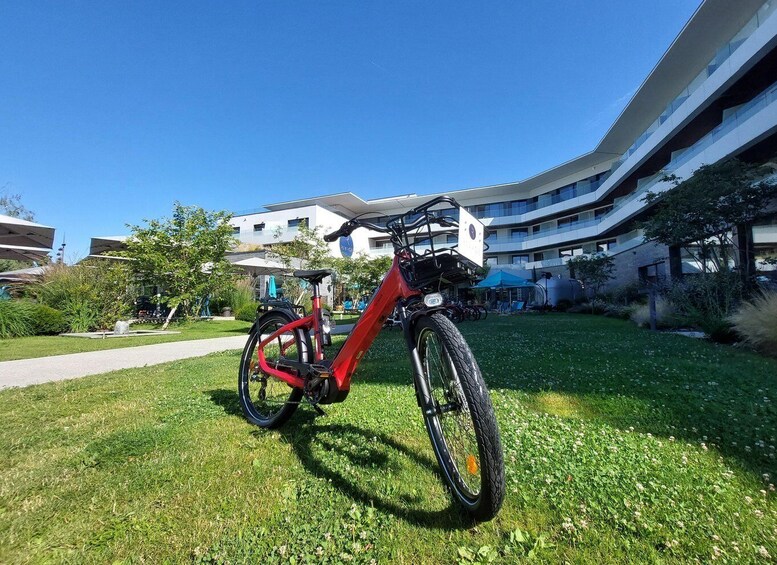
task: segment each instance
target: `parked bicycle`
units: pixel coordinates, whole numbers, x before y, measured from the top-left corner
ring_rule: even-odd
[[[451,197],[438,197],[404,214],[392,218],[383,226],[356,217],[323,238],[329,243],[361,227],[387,234],[394,247],[394,260],[382,283],[341,348],[332,359],[325,359],[323,348],[328,322],[322,311],[319,285],[332,271],[326,269],[297,271],[293,274],[312,285],[312,312],[304,317],[285,307],[261,309],[251,330],[240,364],[238,387],[241,407],[247,419],[260,427],[275,428],[287,422],[301,402],[307,402],[322,415],[320,406],[344,401],[349,393],[351,377],[366,352],[395,308],[400,320],[410,358],[417,401],[443,477],[454,497],[475,520],[491,520],[500,509],[505,491],[503,456],[498,428],[491,400],[477,363],[462,335],[443,313],[442,287],[471,280],[477,264],[461,255],[456,246],[441,248],[432,245],[422,253],[415,249],[415,240],[433,241],[432,227],[458,228],[458,221],[432,209],[439,205],[459,207]]]
[[[451,302],[446,304],[446,314],[449,319],[455,323],[459,323],[466,320],[471,321],[475,321],[487,318],[488,313],[485,307],[480,305],[472,305],[464,304],[461,302]]]

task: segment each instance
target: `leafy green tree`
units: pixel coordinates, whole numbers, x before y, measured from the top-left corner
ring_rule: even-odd
[[[125,255],[131,259],[130,267],[141,280],[164,287],[164,299],[171,309],[163,328],[166,328],[178,309],[182,308],[187,313],[208,295],[216,292],[232,281],[233,267],[225,257],[226,251],[234,246],[233,229],[228,222],[231,217],[230,213],[207,211],[199,207],[185,206],[175,201],[172,217],[155,220],[145,220],[146,226],[129,225],[133,235],[127,240]]]
[[[314,269],[332,267],[332,260],[328,244],[324,242],[320,227],[312,229],[304,222],[299,225],[297,233],[292,241],[286,242],[278,241],[272,245],[272,251],[287,268],[291,268],[296,260],[300,260],[306,269]],[[282,236],[282,231],[279,227],[273,234],[275,239],[279,241]]]
[[[309,228],[307,224],[303,222],[299,226],[294,239],[288,242],[280,242],[283,233],[280,227],[273,234],[277,242],[272,245],[272,252],[287,269],[298,268],[310,269],[329,268],[334,267],[334,258],[330,255],[328,243],[324,242],[320,226],[313,229]],[[283,284],[284,291],[287,297],[293,297],[293,301],[297,304],[301,304],[309,289],[304,282],[292,277],[286,277]]]
[[[334,266],[346,288],[351,293],[355,296],[369,297],[372,292],[381,282],[384,275],[391,266],[392,258],[388,256],[371,258],[365,254],[361,253],[351,258],[346,257],[334,259]]]
[[[648,193],[643,200],[650,205],[655,205],[654,214],[642,224],[647,239],[669,246],[682,246],[698,260],[705,273],[710,261],[718,272],[728,270],[732,252],[737,247],[732,240],[732,228],[736,227],[751,243],[753,222],[761,216],[770,200],[777,197],[777,183],[768,176],[773,172],[769,167],[751,164],[733,158],[713,165],[704,165],[695,171],[692,177],[684,180],[672,175],[664,178],[674,184],[674,188],[659,194]],[[749,271],[750,257],[744,270]]]
[[[592,290],[592,312],[596,298],[602,286],[614,277],[614,260],[611,256],[601,253],[596,253],[576,256],[572,258],[567,262],[567,266],[570,272],[570,276],[583,282],[584,285]]]

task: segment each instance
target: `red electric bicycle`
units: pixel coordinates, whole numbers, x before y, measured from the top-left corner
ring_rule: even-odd
[[[491,520],[500,509],[505,493],[503,456],[499,432],[491,400],[477,363],[462,335],[444,313],[445,308],[440,290],[444,287],[472,280],[476,265],[457,250],[458,244],[448,247],[434,247],[433,238],[441,233],[435,226],[458,229],[458,220],[433,208],[440,205],[460,207],[451,197],[438,197],[402,215],[391,218],[384,227],[358,218],[347,221],[336,231],[325,236],[326,241],[331,242],[361,227],[388,234],[394,246],[393,264],[359,320],[333,359],[324,358],[323,346],[328,342],[329,321],[322,308],[318,284],[332,272],[328,269],[297,271],[293,274],[312,285],[312,312],[304,317],[290,307],[260,307],[241,358],[238,387],[242,410],[249,421],[264,428],[278,427],[290,418],[301,402],[306,402],[323,415],[320,405],[342,402],[348,396],[351,378],[358,364],[395,308],[399,316],[409,352],[417,401],[442,474],[454,497],[477,520]],[[425,246],[422,252],[415,244],[422,241]]]

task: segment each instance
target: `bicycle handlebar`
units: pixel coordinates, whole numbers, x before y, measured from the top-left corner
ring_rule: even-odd
[[[341,237],[350,235],[357,228],[362,227],[383,233],[398,234],[397,222],[403,218],[410,217],[426,211],[433,206],[443,203],[451,204],[455,207],[459,207],[458,201],[449,196],[439,196],[403,214],[390,218],[385,227],[363,220],[355,219],[347,220],[337,230],[323,236],[324,241],[331,243]],[[403,225],[403,231],[407,232],[416,228],[424,223],[436,223],[444,227],[455,227],[459,225],[455,219],[449,216],[429,217],[425,214],[411,222]],[[489,231],[486,227],[484,236],[488,236]]]

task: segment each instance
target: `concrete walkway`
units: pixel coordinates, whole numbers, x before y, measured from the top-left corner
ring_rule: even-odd
[[[221,351],[242,350],[248,337],[241,335],[231,337],[184,341],[139,346],[11,361],[0,362],[0,389],[11,387],[20,387],[53,381],[57,381],[104,373],[121,369],[143,367],[183,359],[197,357]],[[354,325],[336,326],[334,334],[348,334]]]

